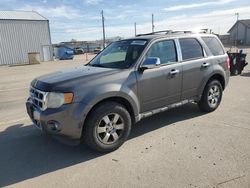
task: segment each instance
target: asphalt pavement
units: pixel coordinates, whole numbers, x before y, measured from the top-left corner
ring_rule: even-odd
[[[221,105],[216,111],[208,114],[200,112],[195,104],[189,104],[145,119],[133,126],[129,140],[118,150],[108,154],[99,154],[89,150],[86,146],[69,146],[61,143],[43,134],[31,123],[26,114],[24,103],[28,95],[29,82],[35,77],[58,70],[81,65],[86,63],[85,56],[79,56],[74,61],[49,62],[38,65],[7,67],[0,67],[0,187],[6,186],[15,187],[100,187],[105,188],[130,187],[164,187],[189,188],[198,187],[211,188],[215,187],[222,188],[250,188],[250,66],[246,67],[242,75],[231,77],[229,84],[225,91]]]

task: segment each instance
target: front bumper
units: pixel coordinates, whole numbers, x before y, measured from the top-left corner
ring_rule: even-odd
[[[87,114],[84,114],[84,110],[87,106],[82,103],[75,103],[64,105],[59,108],[53,109],[47,109],[43,111],[39,109],[32,103],[30,99],[28,99],[26,103],[26,106],[27,112],[32,121],[38,128],[47,133],[52,135],[63,136],[72,139],[80,139],[81,137],[82,130],[84,118]]]

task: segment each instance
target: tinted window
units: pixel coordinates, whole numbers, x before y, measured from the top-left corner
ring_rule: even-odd
[[[180,39],[180,41],[179,39],[181,48],[183,60],[194,59],[200,58],[203,57],[203,50],[200,44],[196,39],[192,38],[188,38],[184,39]]]
[[[146,55],[146,57],[156,57],[160,58],[161,62],[161,64],[166,64],[172,62],[177,62],[177,58],[175,44],[173,40],[169,40],[165,41],[162,41],[154,43],[150,48]]]
[[[215,56],[219,55],[223,55],[225,53],[223,48],[219,42],[215,37],[202,37],[203,40],[210,50],[213,55]]]

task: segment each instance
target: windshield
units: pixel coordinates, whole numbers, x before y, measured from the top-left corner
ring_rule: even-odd
[[[136,39],[138,40],[124,40],[115,42],[111,44],[106,48],[91,61],[88,65],[88,66],[92,66],[110,68],[116,68],[123,69],[128,68],[135,63],[144,49],[147,43],[147,40],[140,40]]]

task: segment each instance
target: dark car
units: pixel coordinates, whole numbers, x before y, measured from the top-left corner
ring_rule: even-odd
[[[97,54],[101,52],[103,50],[99,47],[94,49],[94,54]]]
[[[75,47],[77,48],[74,48],[74,53],[75,55],[84,54],[86,52],[82,49],[84,48],[79,47]]]

